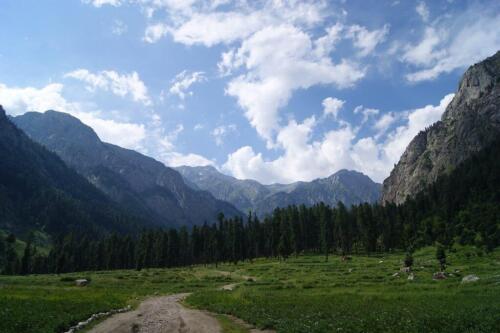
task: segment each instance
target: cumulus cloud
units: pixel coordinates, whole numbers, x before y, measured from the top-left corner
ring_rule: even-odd
[[[171,167],[186,166],[206,166],[210,165],[215,166],[215,162],[201,155],[192,153],[184,154],[176,152],[168,152],[163,154],[161,159],[166,165]]]
[[[64,86],[59,83],[51,83],[42,88],[26,87],[9,87],[4,84],[0,84],[0,102],[9,113],[13,115],[19,115],[29,111],[62,110],[73,111],[78,108],[74,103],[70,103],[61,95]]]
[[[139,76],[137,72],[122,74],[117,73],[116,71],[108,70],[93,73],[85,69],[79,69],[65,74],[64,77],[76,79],[86,83],[88,91],[94,91],[98,89],[105,91],[110,91],[116,95],[123,97],[130,96],[134,101],[139,102],[145,105],[151,105],[152,103],[148,95],[148,91],[146,86]]]
[[[279,109],[287,104],[293,92],[298,89],[305,89],[318,84],[331,84],[341,88],[350,87],[365,75],[365,71],[356,64],[344,59],[335,64],[328,55],[314,52],[314,41],[308,34],[293,26],[287,25],[282,25],[275,27],[266,27],[245,40],[237,50],[233,59],[232,68],[245,67],[248,73],[238,76],[230,81],[226,90],[227,95],[236,97],[238,103],[245,111],[245,115],[260,136],[266,139],[268,146],[273,146],[273,135],[279,128]]]
[[[498,26],[500,15],[497,11],[479,7],[472,7],[460,15],[453,15],[442,17],[425,28],[422,38],[416,44],[407,44],[402,55],[402,61],[414,66],[414,70],[405,77],[411,82],[416,82],[435,79],[441,75],[455,70],[464,68],[494,54],[500,47],[500,30]]]
[[[29,111],[35,111],[42,112],[48,110],[54,110],[68,113],[78,118],[84,123],[93,128],[102,140],[128,148],[139,149],[146,135],[145,125],[141,124],[119,121],[104,118],[101,111],[84,111],[81,103],[67,101],[62,94],[64,86],[59,83],[51,83],[42,88],[28,87],[19,88],[15,87],[9,87],[4,84],[0,84],[0,102],[9,114],[14,115],[19,115]]]
[[[278,146],[283,150],[283,154],[275,159],[266,160],[261,153],[256,153],[252,147],[244,146],[229,155],[223,169],[241,179],[256,179],[264,183],[281,182],[290,182],[299,180],[308,181],[321,177],[325,177],[342,168],[354,169],[363,172],[376,181],[382,181],[389,173],[393,166],[398,160],[409,143],[416,134],[439,119],[454,95],[450,94],[442,99],[437,106],[430,105],[401,113],[403,124],[391,130],[385,136],[379,135],[364,137],[359,137],[358,129],[353,127],[349,123],[344,123],[337,129],[326,132],[319,140],[312,140],[312,133],[317,123],[314,117],[307,118],[301,123],[292,120],[284,127],[280,131],[277,137]],[[384,115],[376,121],[374,126],[380,131],[387,130],[394,121]]]
[[[335,119],[337,119],[337,116],[339,112],[342,108],[345,103],[345,101],[336,98],[328,97],[323,100],[322,104],[323,108],[323,113],[325,116],[330,115]]]
[[[169,90],[170,94],[177,95],[180,99],[184,99],[188,96],[192,96],[193,92],[189,90],[193,84],[202,82],[207,80],[205,73],[200,71],[191,73],[185,70],[180,73],[176,75]]]

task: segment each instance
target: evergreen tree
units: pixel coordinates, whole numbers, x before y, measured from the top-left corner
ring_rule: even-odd
[[[438,243],[437,245],[436,252],[436,258],[438,261],[440,266],[440,270],[443,271],[445,271],[446,267],[446,255],[444,246],[442,244]]]

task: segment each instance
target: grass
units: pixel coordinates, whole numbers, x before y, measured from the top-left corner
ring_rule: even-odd
[[[219,267],[200,267],[177,269],[155,269],[138,271],[87,272],[76,274],[30,276],[26,277],[0,277],[0,333],[59,332],[96,312],[137,304],[148,295],[194,292],[185,302],[191,306],[222,314],[234,315],[261,328],[271,328],[281,332],[500,332],[500,250],[482,255],[472,248],[464,248],[448,254],[449,265],[447,271],[455,275],[443,281],[432,281],[432,273],[437,271],[438,264],[434,257],[435,248],[425,248],[415,253],[414,281],[407,280],[405,272],[393,277],[402,265],[403,253],[375,256],[354,256],[350,262],[342,262],[334,255],[326,264],[322,256],[302,256],[282,262],[260,258],[252,263],[219,265]],[[248,332],[226,316],[217,317],[226,332]],[[92,281],[88,287],[75,287],[71,279],[88,276]],[[475,273],[481,279],[476,283],[461,284],[462,276]],[[219,287],[234,282],[242,282],[232,291],[219,291]],[[255,281],[243,281],[242,276],[255,276]]]
[[[216,317],[219,322],[221,326],[222,330],[223,333],[249,333],[249,330],[241,325],[237,323],[231,318],[226,315],[221,314],[217,314]]]

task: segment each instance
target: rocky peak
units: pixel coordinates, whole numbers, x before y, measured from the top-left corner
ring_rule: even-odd
[[[6,114],[5,110],[4,110],[2,105],[0,105],[0,120],[5,120],[6,118]]]
[[[382,201],[387,202],[402,203],[406,198],[414,195],[436,180],[438,176],[450,172],[463,161],[489,144],[500,135],[500,52],[469,68],[462,77],[456,94],[439,121],[417,135],[410,143],[388,178],[383,182]]]

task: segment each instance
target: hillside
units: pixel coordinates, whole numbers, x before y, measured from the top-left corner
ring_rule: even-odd
[[[458,91],[439,121],[417,135],[411,142],[390,175],[383,183],[382,198],[383,202],[403,203],[406,198],[414,195],[420,191],[427,185],[432,183],[441,175],[451,172],[454,168],[473,154],[481,150],[493,141],[500,132],[500,51],[495,55],[469,68],[462,77]]]
[[[11,232],[20,233],[34,229],[51,234],[55,234],[81,230],[114,231],[128,231],[137,230],[138,219],[131,217],[113,203],[100,191],[70,168],[55,154],[50,152],[30,139],[7,118],[4,109],[0,107],[0,228]]]
[[[327,178],[319,179],[309,182],[298,182],[290,184],[280,184],[264,185],[252,180],[240,180],[221,173],[211,166],[201,167],[193,167],[183,166],[176,168],[183,176],[188,184],[196,188],[208,191],[217,198],[231,203],[244,212],[251,210],[262,216],[273,211],[276,207],[285,207],[289,205],[299,205],[303,204],[310,206],[322,202],[334,206],[339,200],[348,206],[365,202],[373,203],[379,199],[380,191],[380,184],[375,183],[368,177],[356,171],[341,170]]]
[[[201,224],[206,221],[214,221],[220,211],[227,216],[241,215],[239,211],[230,204],[215,198],[208,192],[194,190],[186,185],[179,173],[157,161],[132,150],[125,149],[111,144],[102,142],[91,128],[83,124],[76,118],[64,113],[53,111],[48,111],[44,113],[29,112],[21,116],[15,117],[13,121],[34,140],[38,142],[57,154],[70,166],[76,170],[116,202],[130,208],[134,212],[149,219],[162,226],[176,226]]]

